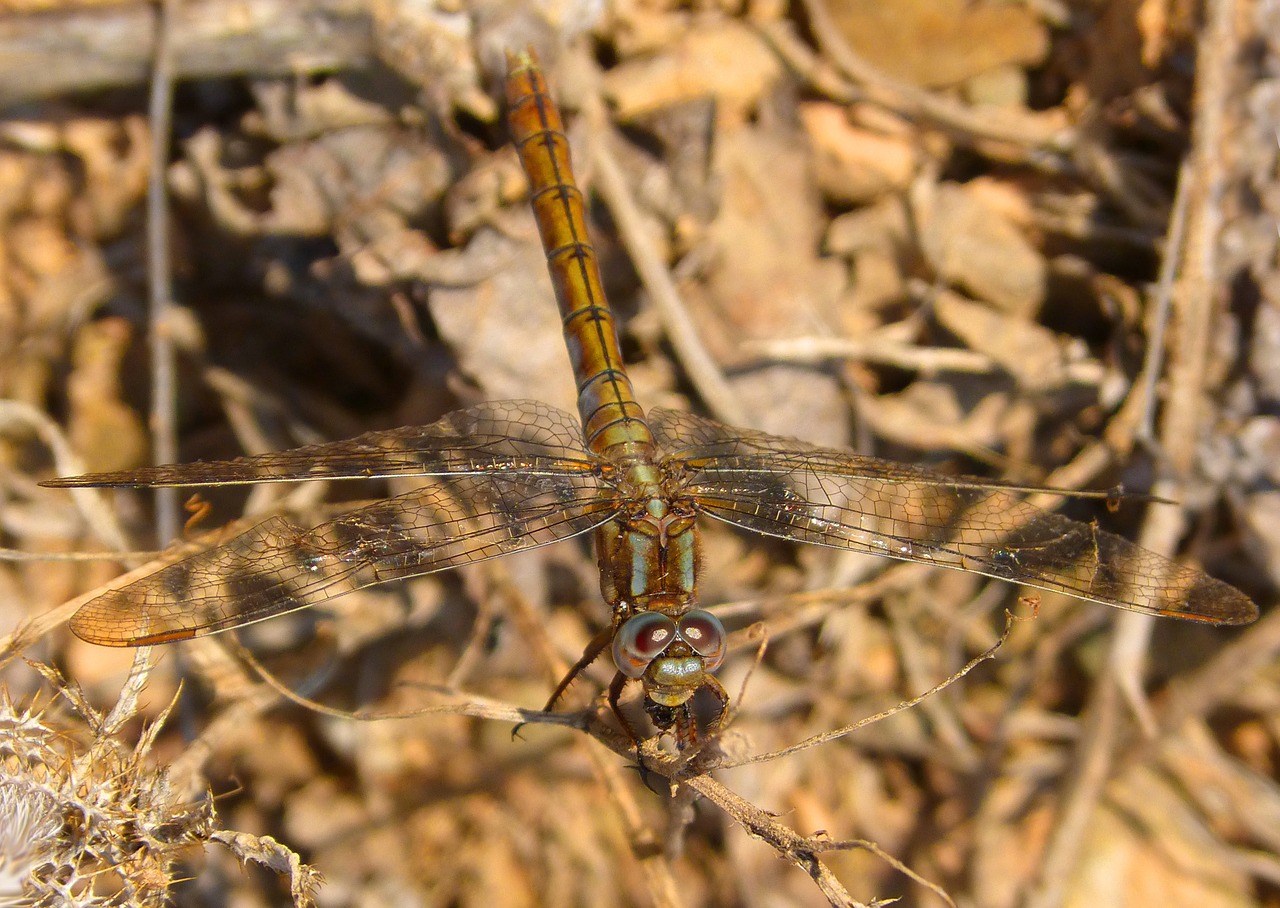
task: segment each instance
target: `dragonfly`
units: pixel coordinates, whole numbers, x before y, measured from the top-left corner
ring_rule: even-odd
[[[162,644],[237,628],[393,580],[404,580],[593,532],[600,570],[600,589],[611,616],[556,688],[545,708],[552,709],[573,680],[608,649],[617,672],[607,691],[609,706],[635,744],[641,739],[619,703],[628,684],[639,682],[648,719],[683,748],[701,739],[693,699],[702,691],[712,697],[703,735],[719,726],[730,698],[714,674],[729,648],[721,620],[697,604],[701,521],[709,517],[763,535],[967,571],[1137,612],[1219,625],[1248,624],[1259,612],[1247,595],[1221,581],[1085,523],[1033,507],[1017,486],[969,477],[958,477],[721,423],[669,409],[642,410],[623,363],[615,320],[606,300],[561,117],[533,51],[507,53],[508,125],[525,172],[578,391],[578,416],[532,400],[488,402],[450,413],[437,421],[264,455],[77,476],[44,482],[51,487],[176,487],[412,477],[416,487],[307,528],[275,515],[221,544],[163,557],[155,571],[87,602],[70,618],[71,631],[90,643],[114,646]]]

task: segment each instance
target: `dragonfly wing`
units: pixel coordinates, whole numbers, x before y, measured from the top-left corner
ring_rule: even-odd
[[[323,602],[353,591],[395,579],[409,578],[549,543],[588,531],[610,518],[617,508],[594,473],[567,472],[536,475],[473,475],[439,477],[422,488],[350,512],[309,530],[281,517],[272,517],[225,543],[178,559],[142,578],[90,601],[72,616],[70,629],[87,642],[118,646],[169,642],[237,627]]]
[[[453,412],[430,424],[372,432],[350,439],[229,460],[168,465],[55,479],[41,484],[50,487],[208,486],[316,479],[364,479],[403,475],[455,475],[519,469],[526,472],[557,471],[576,464],[578,469],[591,469],[576,417],[537,401],[498,401]]]
[[[955,568],[1141,612],[1221,624],[1246,624],[1257,616],[1257,608],[1242,592],[1193,568],[1179,564],[1097,527],[1031,506],[1012,488],[967,477],[952,478],[920,469],[752,431],[734,429],[697,417],[665,411],[651,415],[656,439],[673,464],[679,464],[684,474],[683,493],[693,496],[704,513],[750,530],[794,540]]]

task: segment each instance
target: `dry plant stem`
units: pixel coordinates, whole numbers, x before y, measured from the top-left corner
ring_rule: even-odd
[[[1157,732],[1157,723],[1144,688],[1143,676],[1155,620],[1152,616],[1125,614],[1116,617],[1108,654],[1106,673],[1117,687],[1146,738],[1154,737]],[[1165,541],[1170,534],[1160,532],[1161,528],[1176,529],[1174,545],[1165,550],[1171,552],[1176,546],[1176,538],[1181,535],[1183,523],[1175,508],[1165,508],[1166,513],[1162,518],[1150,513],[1144,523],[1144,530],[1138,542],[1149,550],[1157,540]]]
[[[1075,140],[1072,132],[1056,129],[1046,129],[1040,120],[1007,112],[985,111],[936,95],[890,76],[865,61],[849,47],[834,24],[823,0],[806,0],[804,6],[811,23],[811,30],[823,52],[860,90],[864,100],[888,108],[913,119],[929,122],[957,136],[1005,144],[1025,158],[1035,152],[1062,152],[1070,148]]]
[[[1145,416],[1147,404],[1142,396],[1129,393],[1105,427],[1102,440],[1089,443],[1068,463],[1054,470],[1044,481],[1049,488],[1064,489],[1084,488],[1095,481],[1096,477],[1127,457],[1132,448]],[[1060,501],[1059,497],[1040,494],[1027,497],[1029,502],[1043,508],[1055,507]]]
[[[831,905],[852,908],[879,908],[891,903],[877,900],[862,902],[853,898],[838,879],[817,856],[825,852],[860,847],[855,843],[836,843],[821,835],[803,836],[775,820],[773,816],[752,804],[707,775],[696,775],[680,781],[720,808],[749,834],[770,845],[782,858],[810,875]],[[884,858],[894,867],[941,896],[950,904],[955,904],[938,886],[924,880],[874,847],[873,852]]]
[[[739,760],[725,761],[717,764],[717,768],[729,768],[767,762],[785,757],[829,742],[848,735],[857,730],[912,708],[955,683],[969,673],[979,664],[992,658],[1008,638],[1015,621],[1020,620],[1011,613],[1007,613],[1005,626],[999,639],[989,648],[973,658],[957,671],[938,684],[920,694],[883,711],[838,729],[812,736],[792,746]]]
[[[609,145],[614,137],[603,113],[603,106],[597,97],[587,105],[586,111],[595,139],[592,145],[592,160],[598,174],[600,192],[616,222],[620,236],[666,330],[666,335],[691,381],[710,410],[718,419],[731,425],[747,425],[747,413],[701,341],[696,328],[685,307],[669,270],[658,255],[647,235],[641,214]]]
[[[1160,439],[1166,462],[1162,477],[1152,489],[1156,496],[1172,500],[1182,499],[1185,482],[1194,469],[1196,445],[1202,422],[1218,281],[1215,257],[1222,218],[1219,205],[1224,181],[1223,124],[1234,48],[1233,19],[1236,4],[1230,0],[1214,0],[1207,8],[1209,23],[1199,46],[1192,155],[1180,173],[1191,187],[1185,191],[1179,185],[1178,194],[1187,196],[1185,222],[1173,226],[1185,230],[1186,247],[1169,243],[1165,255],[1180,261],[1170,306],[1173,349],[1169,363],[1169,397],[1163,412]],[[1140,673],[1151,631],[1151,619],[1129,614],[1119,621],[1108,668],[1150,737],[1155,734],[1155,721],[1145,703]],[[1165,507],[1150,509],[1139,543],[1161,554],[1173,554],[1186,526],[1181,509]]]
[[[1238,855],[1234,857],[1234,863],[1241,871],[1269,883],[1274,887],[1280,884],[1280,861],[1271,854],[1261,853],[1256,851]]]
[[[1184,161],[1180,167],[1177,187],[1168,230],[1163,246],[1164,251],[1151,310],[1150,333],[1140,381],[1135,391],[1144,403],[1144,417],[1137,438],[1154,447],[1157,385],[1163,367],[1171,301],[1180,261],[1178,253],[1184,246],[1187,214],[1193,180],[1189,161]]]
[[[645,876],[654,905],[660,908],[677,908],[683,903],[669,865],[652,832],[646,826],[624,771],[615,760],[606,758],[598,748],[590,747],[587,752],[595,777],[613,803],[632,844],[632,851],[645,868]],[[531,643],[552,684],[564,676],[568,666],[556,653],[547,635],[545,622],[536,614],[533,606],[521,592],[504,566],[499,562],[489,564],[485,578],[494,593],[510,606],[522,638]],[[484,635],[480,627],[493,619],[492,610],[483,611],[468,644],[448,680],[448,686],[453,689],[467,673],[468,655]],[[562,714],[575,724],[572,714]],[[554,715],[540,712],[540,716]]]
[[[1207,8],[1208,26],[1201,39],[1197,56],[1197,75],[1191,156],[1187,173],[1191,184],[1186,219],[1186,242],[1183,250],[1166,249],[1166,255],[1180,255],[1181,266],[1172,299],[1171,351],[1168,400],[1164,408],[1161,435],[1162,449],[1167,461],[1166,474],[1183,483],[1194,467],[1196,444],[1202,416],[1218,284],[1216,256],[1222,221],[1220,203],[1226,178],[1223,121],[1229,93],[1228,76],[1235,47],[1233,24],[1236,8],[1235,0],[1211,0]]]
[[[147,198],[147,227],[151,377],[152,389],[150,424],[154,463],[175,463],[178,458],[176,418],[176,369],[171,327],[172,310],[171,263],[166,176],[169,143],[172,127],[173,81],[173,28],[181,0],[162,0],[159,11],[149,105],[151,146]],[[158,543],[162,548],[178,536],[178,493],[176,489],[157,489],[154,500]]]
[[[768,629],[764,622],[757,622],[745,631],[744,635],[750,640],[758,640],[751,663],[743,676],[738,691],[731,699],[722,721],[722,727],[730,727],[735,722],[744,702],[746,702],[747,694],[752,680],[762,664],[769,645]],[[731,636],[731,649],[737,644]]]
[[[123,560],[134,561],[154,558],[160,553],[154,550],[140,550],[107,554],[99,552],[66,552],[46,553],[4,548],[0,548],[0,561],[7,562],[71,563],[101,562],[105,560]]]
[[[265,667],[246,649],[236,644],[236,652],[280,697],[319,714],[347,720],[370,721],[405,718],[436,714],[461,715],[516,724],[550,724],[581,728],[585,726],[584,718],[578,714],[557,713],[523,708],[504,702],[473,695],[462,696],[457,692],[442,688],[434,688],[441,694],[454,698],[454,702],[431,705],[408,710],[380,713],[348,711],[326,705],[292,690]]]
[[[1234,49],[1232,22],[1236,12],[1234,0],[1211,0],[1206,9],[1207,22],[1198,49],[1192,149],[1189,164],[1182,172],[1193,184],[1187,204],[1185,249],[1166,248],[1166,255],[1182,258],[1181,276],[1173,294],[1169,390],[1161,424],[1161,447],[1166,457],[1165,474],[1152,491],[1159,497],[1176,499],[1193,466],[1208,364],[1216,277],[1213,259],[1221,216],[1217,206],[1224,174],[1221,151],[1228,78]],[[1123,691],[1133,704],[1141,699],[1140,663],[1149,631],[1142,616],[1126,615],[1120,619],[1106,670],[1100,674],[1092,696],[1089,721],[1076,752],[1076,770],[1049,843],[1037,881],[1027,901],[1028,908],[1053,908],[1063,903],[1066,885],[1078,862],[1086,829],[1108,779],[1120,717],[1117,698]],[[1173,552],[1184,527],[1180,512],[1166,507],[1151,509],[1140,543],[1164,555]]]
[[[216,715],[168,766],[168,773],[176,788],[189,800],[208,788],[205,772],[206,764],[225,742],[238,730],[245,728],[254,717],[272,708],[280,702],[279,693],[269,685],[257,685],[252,694],[241,698],[230,704]]]
[[[23,650],[40,640],[55,629],[65,625],[75,611],[83,604],[94,598],[95,593],[101,593],[100,589],[83,595],[71,601],[44,612],[22,623],[12,633],[0,637],[0,666],[5,665]],[[135,579],[149,573],[152,566],[145,565],[117,578],[122,582],[129,582],[123,578]]]
[[[1158,285],[1152,324],[1152,333],[1143,370],[1144,380],[1134,390],[1134,397],[1142,402],[1144,417],[1137,436],[1155,442],[1150,434],[1156,408],[1155,382],[1163,363],[1167,330],[1174,291],[1183,290],[1183,304],[1193,306],[1199,315],[1190,322],[1205,320],[1204,330],[1208,332],[1207,315],[1213,309],[1208,294],[1184,294],[1189,265],[1182,255],[1189,211],[1198,181],[1191,161],[1184,161],[1179,171],[1179,180]],[[1155,622],[1148,616],[1126,615],[1117,619],[1109,656],[1108,672],[1120,689],[1148,740],[1157,734],[1157,723],[1143,689],[1143,669]],[[1183,489],[1180,477],[1187,475],[1194,455],[1195,421],[1179,425],[1176,417],[1166,417],[1175,421],[1171,431],[1168,422],[1162,435],[1171,470],[1157,481],[1152,493],[1176,501]],[[1150,509],[1139,542],[1146,548],[1166,554],[1173,553],[1186,526],[1179,509],[1166,507]],[[1192,416],[1197,412],[1204,375],[1183,369],[1182,376],[1193,384],[1180,395],[1171,381],[1171,401],[1186,397]],[[1203,366],[1207,345],[1207,336],[1193,344],[1199,351],[1184,347]],[[1183,362],[1180,356],[1170,363]]]
[[[34,433],[52,454],[56,471],[62,474],[82,473],[82,466],[58,425],[43,412],[25,403],[13,400],[0,400],[0,433],[18,431]],[[93,596],[88,595],[45,612],[22,624],[11,633],[0,638],[0,667],[20,652],[66,622],[77,606]],[[129,548],[123,531],[114,513],[97,490],[79,489],[72,491],[72,498],[80,513],[95,535],[112,549],[123,553]],[[140,576],[146,571],[137,571],[135,575]]]
[[[172,44],[176,78],[219,77],[247,73],[264,76],[331,71],[367,64],[375,55],[373,32],[365,0],[188,0],[173,24]],[[154,3],[131,3],[0,17],[0,106],[112,87],[143,85],[152,73],[157,14]]]
[[[450,689],[458,689],[464,686],[482,660],[488,639],[497,619],[497,614],[503,603],[494,595],[500,587],[513,593],[515,589],[502,565],[491,562],[477,566],[475,588],[478,595],[471,596],[477,605],[477,612],[467,640],[445,680],[445,686]],[[463,581],[470,591],[473,585],[471,572],[462,572]]]
[[[14,400],[0,400],[0,432],[19,430],[33,432],[51,453],[56,471],[63,476],[83,472],[83,465],[73,451],[61,429],[47,414],[26,403]],[[111,508],[105,503],[104,496],[94,490],[78,489],[72,491],[72,498],[83,518],[99,539],[114,550],[123,551],[129,548],[124,532]]]
[[[787,362],[811,364],[831,359],[837,359],[890,366],[927,375],[949,372],[972,374],[992,374],[999,368],[987,355],[969,350],[918,346],[894,341],[812,336],[753,342],[742,344],[743,351]]]
[[[663,838],[663,854],[671,861],[676,861],[683,855],[689,827],[695,818],[695,805],[698,794],[689,786],[672,785],[667,806],[667,823]]]
[[[1048,908],[1062,904],[1066,884],[1075,869],[1086,831],[1112,766],[1112,747],[1118,723],[1119,698],[1116,686],[1103,679],[1095,686],[1082,738],[1073,763],[1074,771],[1067,784],[1062,805],[1056,816],[1049,845],[1039,864],[1039,876],[1025,903],[1026,908]]]
[[[821,853],[841,851],[863,850],[869,852],[899,872],[931,891],[952,908],[957,908],[956,903],[942,887],[928,880],[886,852],[874,842],[859,839],[827,842]]]
[[[685,903],[671,868],[669,859],[657,841],[653,832],[646,824],[635,798],[635,789],[617,762],[598,748],[590,747],[588,753],[596,778],[604,787],[622,821],[631,845],[631,851],[644,867],[646,881],[653,904],[659,908],[677,908]]]
[[[134,651],[134,659],[125,683],[112,710],[104,719],[101,731],[107,735],[115,735],[122,726],[138,713],[138,699],[149,680],[150,672],[157,660],[153,657],[154,649],[150,647],[141,647]],[[159,720],[152,725],[152,729],[158,730],[173,705],[164,710]],[[154,731],[149,733],[147,748],[154,738]],[[146,748],[139,748],[138,756],[144,756]]]
[[[262,429],[259,416],[266,411],[286,424],[291,435],[303,444],[323,443],[327,439],[288,412],[286,407],[274,396],[226,370],[213,366],[206,366],[202,373],[203,383],[219,394],[224,414],[243,450],[249,454],[263,453],[280,449],[278,441],[273,442]],[[261,515],[283,508],[305,509],[318,506],[324,502],[330,485],[323,481],[309,481],[295,484],[291,490],[274,483],[259,484],[250,488],[244,507],[245,515]]]
[[[205,385],[219,394],[223,410],[242,449],[247,453],[265,452],[278,449],[262,430],[260,424],[254,417],[255,411],[267,410],[274,417],[284,417],[283,408],[277,401],[240,376],[220,367],[210,366],[203,369],[202,378]],[[303,439],[304,443],[311,443],[310,439]],[[318,436],[314,441],[324,441]]]
[[[921,703],[921,708],[939,741],[962,771],[968,773],[977,769],[979,754],[955,712],[953,704],[944,698],[929,697]],[[925,685],[929,674],[925,649],[910,622],[903,614],[903,607],[889,608],[890,627],[910,689],[919,689]]]
[[[512,580],[510,573],[499,561],[494,563],[490,576],[495,586],[494,590],[510,607],[510,614],[521,638],[532,646],[534,654],[543,666],[545,679],[554,687],[565,675],[571,665],[560,657],[548,633],[545,615],[539,613],[533,604]]]
[[[748,618],[761,624],[761,633],[767,636],[778,636],[813,627],[828,619],[834,611],[917,588],[934,568],[924,564],[904,562],[894,564],[877,575],[852,587],[843,586],[832,589],[819,589],[764,599],[745,600],[717,605],[716,610],[721,617]],[[753,634],[739,630],[731,635],[731,649],[738,649],[741,638],[754,639]]]

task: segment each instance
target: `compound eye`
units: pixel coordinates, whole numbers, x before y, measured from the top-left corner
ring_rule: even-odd
[[[696,608],[685,614],[680,620],[678,627],[679,636],[704,660],[704,667],[708,672],[718,668],[725,656],[727,647],[727,633],[720,620],[710,612]]]
[[[633,616],[625,621],[614,636],[612,647],[613,658],[619,671],[626,676],[634,679],[643,676],[648,667],[677,637],[677,627],[675,621],[666,615],[656,612],[645,612]]]

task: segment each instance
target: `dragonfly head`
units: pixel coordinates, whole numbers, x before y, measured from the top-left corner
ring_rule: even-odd
[[[612,654],[618,670],[628,678],[643,680],[646,694],[646,708],[657,726],[666,729],[673,723],[678,708],[685,704],[707,681],[707,676],[722,663],[727,647],[727,634],[720,620],[706,610],[694,609],[676,618],[660,612],[641,612],[630,617],[619,627],[612,644]]]

